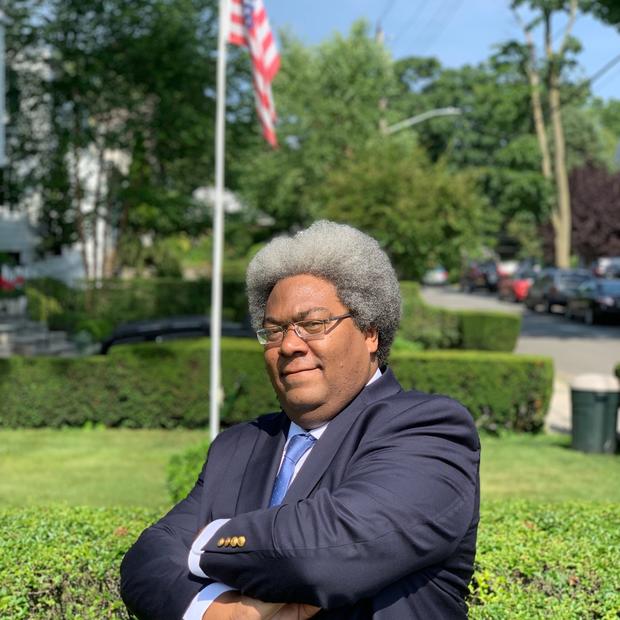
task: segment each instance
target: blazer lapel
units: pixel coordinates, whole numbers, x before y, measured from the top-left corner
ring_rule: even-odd
[[[256,432],[255,441],[245,468],[243,479],[238,494],[234,514],[240,514],[267,507],[279,465],[290,422],[284,412],[267,420],[256,420],[254,429]]]
[[[389,368],[383,373],[382,377],[363,389],[353,401],[340,413],[330,421],[329,425],[310,453],[305,463],[289,488],[284,499],[287,503],[306,498],[317,484],[336,455],[341,444],[356,417],[371,403],[403,390]]]

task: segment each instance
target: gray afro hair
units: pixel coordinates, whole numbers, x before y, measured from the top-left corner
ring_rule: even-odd
[[[401,297],[397,277],[388,257],[375,239],[348,225],[321,220],[291,237],[285,236],[275,238],[255,255],[248,267],[246,278],[250,317],[254,330],[262,327],[268,297],[278,281],[287,277],[303,274],[313,275],[331,282],[335,287],[341,301],[350,311],[359,328],[363,331],[372,327],[377,328],[379,339],[377,358],[380,365],[387,360],[401,316]]]

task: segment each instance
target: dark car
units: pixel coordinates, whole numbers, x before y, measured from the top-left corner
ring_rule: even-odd
[[[590,325],[607,320],[620,322],[620,279],[607,279],[591,278],[580,285],[568,301],[566,312],[567,318],[578,318]]]
[[[190,315],[128,322],[115,329],[111,336],[101,343],[100,354],[106,354],[112,346],[123,344],[132,344],[146,342],[158,342],[186,338],[210,337],[210,317],[202,315]],[[239,323],[228,321],[222,321],[222,335],[230,337],[247,337],[254,338],[255,334],[248,323]]]
[[[470,262],[467,266],[462,275],[460,283],[461,289],[468,292],[472,292],[477,289],[481,288],[491,291],[497,290],[498,279],[499,279],[496,262],[492,260],[478,262]]]
[[[529,309],[537,310],[542,307],[546,312],[562,311],[566,308],[567,300],[582,283],[592,277],[589,271],[581,269],[569,269],[547,268],[542,270],[530,288],[524,302]]]

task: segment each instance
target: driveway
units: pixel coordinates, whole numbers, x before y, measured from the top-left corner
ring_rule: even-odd
[[[568,320],[561,315],[536,313],[525,309],[523,305],[499,301],[495,295],[480,292],[471,294],[463,293],[454,288],[422,287],[422,295],[427,304],[452,309],[466,309],[497,310],[522,314],[522,327],[515,351],[519,353],[550,356],[554,361],[555,374],[554,393],[546,424],[548,429],[567,432],[570,428],[570,381],[578,375],[586,373],[612,374],[616,364],[620,362],[620,326],[604,325],[589,326]],[[617,427],[620,433],[620,419]]]

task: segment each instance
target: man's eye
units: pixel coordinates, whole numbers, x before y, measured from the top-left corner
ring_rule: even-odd
[[[305,321],[300,324],[305,331],[309,333],[317,333],[321,331],[323,324],[323,320],[311,320],[309,321]]]
[[[264,329],[264,333],[267,339],[273,339],[279,337],[282,331],[281,328],[275,327],[273,328],[266,328]]]

